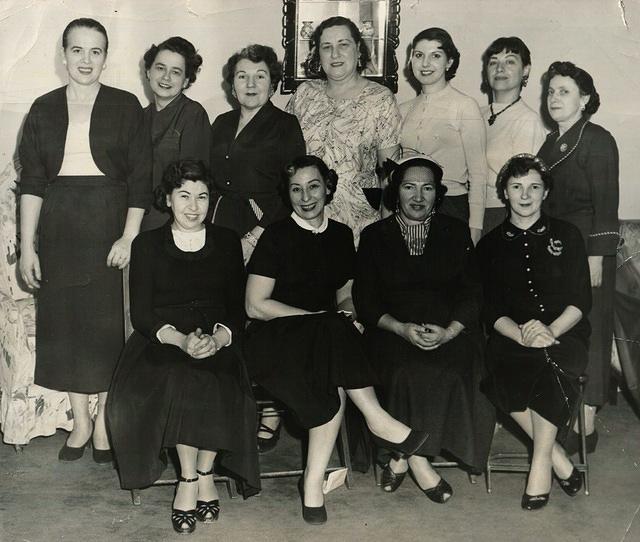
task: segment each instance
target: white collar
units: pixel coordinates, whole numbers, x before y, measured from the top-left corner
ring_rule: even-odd
[[[322,233],[327,229],[328,225],[328,217],[326,211],[324,214],[323,220],[320,226],[316,228],[312,226],[294,212],[292,212],[291,217],[297,225],[303,229],[310,231],[315,234]]]
[[[174,242],[178,248],[184,252],[196,252],[200,250],[204,247],[206,239],[206,228],[202,228],[201,230],[194,232],[184,232],[171,228],[171,231]]]

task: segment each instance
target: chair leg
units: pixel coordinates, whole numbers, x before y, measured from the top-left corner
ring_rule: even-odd
[[[491,474],[491,465],[488,461],[487,463],[485,473],[486,490],[489,495],[492,491]]]
[[[339,431],[342,450],[343,460],[344,465],[347,469],[347,471],[345,483],[347,488],[351,490],[352,484],[352,468],[350,452],[349,448],[348,435],[346,425],[346,420],[344,416],[341,421],[340,429]]]
[[[131,489],[130,492],[132,503],[135,506],[140,506],[141,504],[141,494],[139,489]]]
[[[583,473],[584,483],[584,491],[585,495],[589,495],[589,471],[588,456],[586,448],[586,427],[584,411],[584,402],[580,400],[580,409],[578,415],[580,434],[580,457],[584,467]]]

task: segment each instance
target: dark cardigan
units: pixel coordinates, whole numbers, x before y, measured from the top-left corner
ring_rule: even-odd
[[[151,202],[151,145],[149,135],[144,129],[142,109],[136,97],[131,93],[101,84],[91,115],[89,140],[92,156],[97,166],[107,177],[126,183],[128,188],[127,207],[147,208]],[[19,148],[19,153],[22,170],[20,184],[21,193],[43,197],[47,187],[57,176],[62,165],[68,124],[68,111],[65,85],[36,99],[27,115]]]

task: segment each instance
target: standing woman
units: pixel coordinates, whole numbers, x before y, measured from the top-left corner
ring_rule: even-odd
[[[218,116],[211,127],[212,146],[211,151],[212,170],[218,197],[214,203],[213,223],[235,230],[241,238],[244,260],[248,260],[265,228],[275,220],[285,217],[287,213],[278,191],[282,169],[294,157],[304,153],[305,145],[301,130],[296,118],[274,106],[270,100],[281,78],[282,67],[272,47],[253,44],[232,55],[227,62],[225,78],[240,107]]]
[[[538,114],[525,103],[521,96],[521,91],[527,84],[531,67],[531,57],[529,49],[519,37],[501,37],[491,43],[482,56],[482,89],[489,97],[489,105],[481,108],[482,115],[486,123],[487,143],[486,151],[488,170],[483,231],[486,234],[504,221],[506,214],[505,207],[497,193],[496,186],[497,174],[510,157],[520,153],[535,154],[544,142],[546,131]]]
[[[197,52],[193,44],[181,37],[172,37],[157,45],[153,45],[144,55],[145,72],[154,99],[144,110],[145,127],[151,135],[153,151],[153,185],[154,189],[160,186],[162,177],[168,165],[182,159],[202,160],[208,168],[210,151],[210,127],[208,115],[202,105],[187,97],[183,92],[195,82],[203,59]],[[167,220],[167,215],[153,206],[143,220],[142,229],[147,230],[159,227]]]
[[[22,165],[20,210],[21,216],[21,275],[27,285],[38,290],[37,333],[36,384],[52,389],[69,392],[75,425],[59,455],[59,460],[70,461],[80,458],[93,433],[94,459],[98,462],[111,462],[111,453],[104,421],[104,407],[113,370],[124,341],[121,269],[128,265],[132,240],[138,233],[145,208],[151,200],[150,145],[142,121],[142,109],[136,97],[127,92],[101,84],[99,79],[106,62],[108,40],[105,28],[94,19],[82,18],[69,23],[62,35],[63,62],[69,75],[69,84],[35,100],[26,119],[19,152]],[[88,409],[88,396],[96,393],[98,397],[98,412],[93,428]],[[36,231],[39,235],[36,251]]]
[[[444,171],[443,183],[448,189],[439,212],[459,219],[469,224],[472,240],[476,244],[482,234],[487,174],[486,149],[486,136],[484,122],[478,105],[475,100],[452,87],[449,82],[455,76],[461,56],[450,35],[442,28],[430,28],[420,32],[412,41],[410,60],[411,73],[415,81],[421,88],[421,93],[415,98],[400,105],[402,124],[401,145],[429,156],[441,165]]]
[[[599,109],[600,99],[590,74],[570,62],[553,62],[545,75],[546,111],[557,127],[548,137],[537,155],[547,164],[555,179],[554,190],[547,199],[545,209],[549,215],[573,223],[581,232],[587,249],[594,307],[589,316],[592,328],[587,374],[589,378],[585,393],[587,451],[594,452],[599,436],[595,430],[595,410],[607,402],[609,384],[613,327],[613,304],[615,284],[615,258],[619,237],[618,209],[619,195],[619,162],[617,145],[612,135],[602,127],[590,122],[590,117]],[[573,431],[566,446],[571,454],[579,449],[577,434]]]
[[[358,28],[350,19],[338,16],[329,18],[320,23],[313,33],[311,54],[307,62],[307,71],[322,78],[302,83],[287,105],[287,110],[297,116],[306,140],[308,153],[320,157],[331,168],[335,170],[341,180],[334,198],[326,209],[328,216],[349,226],[353,231],[356,245],[363,227],[381,218],[378,208],[380,199],[374,200],[380,186],[376,174],[376,167],[395,154],[398,148],[400,125],[400,117],[395,98],[389,89],[362,76],[361,72],[369,63],[369,53]]]

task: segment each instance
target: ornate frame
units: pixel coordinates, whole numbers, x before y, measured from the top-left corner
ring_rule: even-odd
[[[372,53],[372,60],[362,75],[386,86],[396,94],[398,86],[398,64],[395,51],[399,44],[400,0],[283,0],[283,13],[282,44],[285,51],[283,66],[283,78],[281,86],[281,94],[289,94],[295,91],[298,85],[307,80],[317,78],[306,73],[301,65],[308,55],[309,37],[315,25],[327,18],[336,15],[341,15],[351,18],[360,27]],[[352,15],[357,14],[357,19]]]

